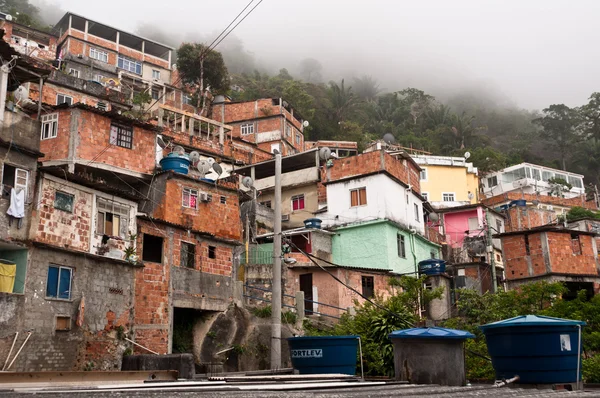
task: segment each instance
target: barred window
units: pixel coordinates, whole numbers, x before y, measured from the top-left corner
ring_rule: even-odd
[[[132,149],[133,143],[133,132],[132,128],[116,125],[111,125],[110,138],[110,144],[116,145],[125,148]]]

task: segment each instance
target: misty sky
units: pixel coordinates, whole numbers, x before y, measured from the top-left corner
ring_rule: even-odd
[[[467,89],[488,92],[524,108],[541,109],[552,103],[565,103],[570,106],[582,105],[593,91],[600,91],[600,52],[598,46],[600,35],[596,20],[600,12],[600,1],[592,0],[563,1],[547,0],[423,0],[403,1],[307,0],[295,1],[265,0],[234,32],[259,61],[269,65],[275,70],[284,67],[294,70],[302,58],[312,57],[322,61],[325,77],[335,78],[370,75],[378,79],[386,90],[393,91],[409,86],[420,88],[442,97],[458,94]],[[249,0],[224,0],[218,1],[190,0],[104,0],[100,3],[81,0],[44,0],[49,3],[125,30],[134,31],[142,23],[158,23],[162,30],[196,32],[206,35],[223,29]]]

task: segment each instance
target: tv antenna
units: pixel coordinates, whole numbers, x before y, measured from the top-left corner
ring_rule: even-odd
[[[211,168],[211,167],[210,163],[206,160],[200,160],[196,165],[197,170],[199,171],[201,179],[202,178],[204,178],[206,174]]]

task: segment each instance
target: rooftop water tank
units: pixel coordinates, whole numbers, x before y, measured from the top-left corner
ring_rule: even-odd
[[[305,227],[308,228],[312,228],[319,229],[321,228],[322,220],[317,218],[310,218],[305,220],[304,221]]]
[[[576,320],[570,320],[543,316],[525,315],[481,326],[479,327],[485,335],[489,352],[497,379],[507,379],[519,375],[519,383],[526,384],[542,384],[575,383],[581,379],[581,329],[585,322]]]
[[[293,337],[287,339],[290,349],[291,359],[294,369],[298,370],[300,374],[345,374],[354,375],[356,372],[358,340],[359,336],[352,335],[348,336],[313,336]]]
[[[171,170],[183,174],[188,174],[190,161],[188,155],[182,155],[172,152],[165,157],[160,160],[160,164],[163,171]]]
[[[445,272],[446,262],[440,259],[430,259],[426,260],[418,262],[419,273],[426,275],[435,275],[440,274]]]
[[[428,328],[414,328],[395,331],[388,335],[394,346],[394,363],[396,379],[417,384],[436,384],[454,386],[463,386],[466,382],[464,349],[463,344],[466,339],[476,337],[471,333],[467,331],[436,327]]]

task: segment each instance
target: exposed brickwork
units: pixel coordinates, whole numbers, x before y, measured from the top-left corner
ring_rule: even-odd
[[[509,202],[515,200],[520,200],[525,199],[529,204],[535,200],[540,202],[538,203],[567,207],[571,207],[578,206],[596,210],[598,209],[594,201],[586,201],[584,196],[572,198],[561,198],[550,196],[527,194],[523,194],[516,192],[509,192],[504,194],[482,199],[482,203],[487,206],[493,207],[508,203]]]
[[[556,212],[543,209],[539,209],[532,207],[513,206],[503,213],[506,215],[505,232],[518,231],[533,228],[549,224],[556,221]]]
[[[173,252],[171,264],[178,267],[182,266],[181,261],[181,242],[183,242],[194,245],[194,269],[206,273],[218,275],[231,276],[233,268],[233,250],[231,246],[214,241],[207,240],[196,236],[196,234],[189,234],[183,230],[175,230],[172,241],[173,245]],[[209,253],[209,246],[215,247],[215,258],[210,258]]]
[[[44,60],[51,61],[56,58],[56,49],[57,39],[55,36],[37,31],[36,30],[17,23],[5,20],[1,20],[0,23],[0,28],[4,29],[5,33],[3,39],[19,52],[34,58]],[[45,45],[46,47],[42,49],[29,43],[26,46],[21,40],[32,36],[43,36],[47,44],[43,43],[39,43],[33,39],[36,43]],[[20,43],[16,43],[18,39]]]
[[[419,172],[418,167],[412,162],[406,159],[398,160],[381,150],[361,154],[356,156],[335,160],[332,167],[327,168],[327,173],[326,182],[331,182],[357,176],[381,172],[386,172],[403,183],[411,186],[414,191],[420,194]]]
[[[594,236],[577,234],[577,231],[566,231],[562,232],[552,231],[536,232],[516,235],[502,236],[502,241],[506,279],[511,280],[538,276],[553,273],[580,275],[597,275],[597,254],[594,249]],[[527,254],[525,236],[527,234],[529,245],[529,254]],[[579,244],[571,238],[578,235]]]

